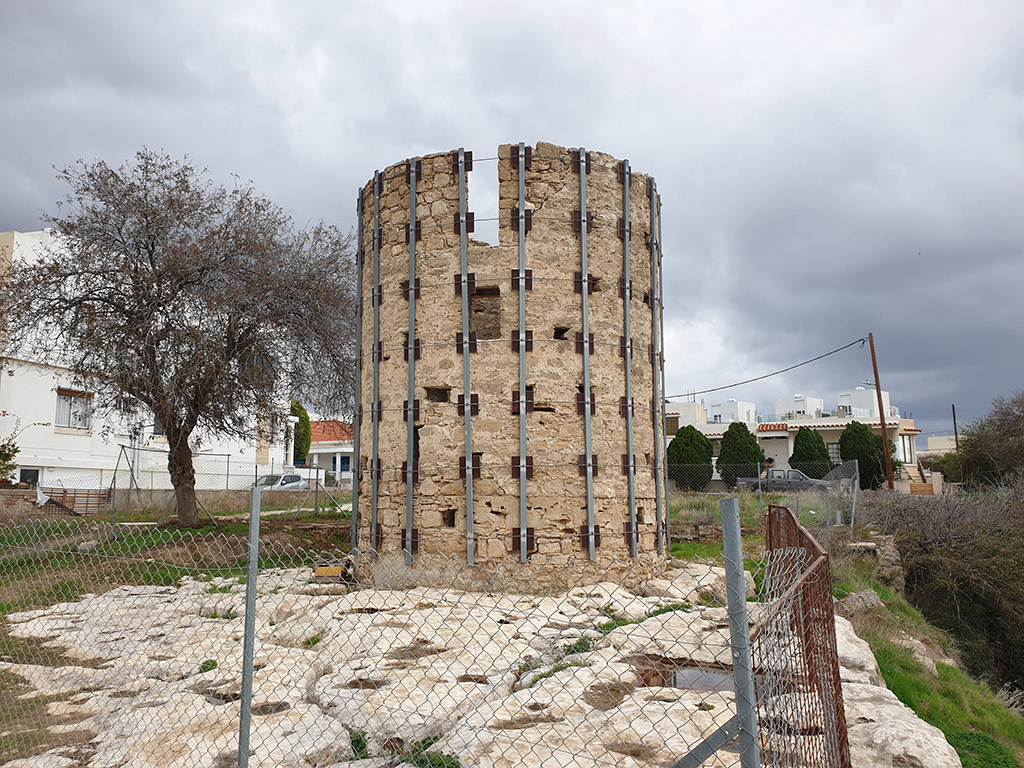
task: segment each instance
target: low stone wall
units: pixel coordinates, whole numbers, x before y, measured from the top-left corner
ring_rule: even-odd
[[[115,501],[117,511],[136,511],[168,508],[171,504],[175,493],[171,489],[147,489],[127,491],[120,488]],[[210,513],[239,511],[243,512],[249,509],[249,489],[227,490],[207,490],[197,489],[196,496]],[[296,508],[310,492],[306,490],[267,490],[262,493],[262,509],[283,508]],[[321,492],[320,496],[321,504],[330,503],[330,498]],[[313,504],[313,497],[310,493],[307,505]]]
[[[34,502],[36,498],[36,492],[35,488],[4,488],[0,490],[0,505],[7,507],[13,506],[20,501]]]

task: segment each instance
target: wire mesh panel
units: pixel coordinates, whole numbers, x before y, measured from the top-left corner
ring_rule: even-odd
[[[671,765],[731,720],[736,711],[723,561],[643,559],[522,564],[514,554],[468,566],[458,557],[417,551],[410,566],[403,551],[382,546],[376,552],[312,551],[272,538],[261,542],[255,613],[255,660],[249,766],[324,766],[368,756],[436,766],[521,766]],[[235,766],[241,708],[247,543],[242,535],[44,518],[37,521],[0,523],[0,761],[33,758],[27,765],[148,766]],[[750,604],[760,743],[765,766],[848,766],[826,563],[823,553],[787,510],[772,509],[760,603]],[[716,753],[704,765],[736,765],[735,742]],[[747,577],[747,598],[755,597],[754,578]]]
[[[418,553],[409,568],[401,552],[382,550],[377,557],[338,551],[310,552],[277,540],[260,543],[250,766],[325,766],[359,757],[399,757],[419,765],[668,765],[731,717],[734,712],[724,570],[719,560],[593,563],[585,560],[540,568],[511,557],[470,568],[452,556]],[[42,520],[36,525],[0,524],[0,644],[0,762],[35,756],[38,765],[139,766],[232,766],[237,762],[247,544],[243,536],[158,529],[153,526]],[[737,755],[727,749],[707,765],[732,765]]]
[[[850,758],[840,680],[828,556],[788,508],[773,506],[769,508],[763,591],[767,604],[752,633],[752,652],[756,674],[759,730],[763,766],[820,766],[824,768],[850,768]]]

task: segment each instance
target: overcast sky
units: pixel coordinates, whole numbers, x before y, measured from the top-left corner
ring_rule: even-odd
[[[668,395],[717,387],[792,365],[874,332],[884,390],[927,433],[951,430],[950,404],[963,421],[987,412],[993,399],[1024,386],[1024,2],[563,2],[246,2],[0,0],[0,230],[35,230],[64,192],[52,169],[82,159],[121,164],[143,145],[190,157],[224,184],[234,172],[289,210],[299,222],[323,219],[349,229],[353,225],[356,190],[374,171],[408,157],[462,146],[492,157],[499,142],[544,141],[605,151],[656,177],[663,201]],[[827,406],[872,374],[867,347],[851,349],[765,382],[702,396],[707,406],[730,397],[754,401],[765,415],[794,392],[823,397]],[[470,179],[478,218],[494,209],[495,165],[480,163]]]

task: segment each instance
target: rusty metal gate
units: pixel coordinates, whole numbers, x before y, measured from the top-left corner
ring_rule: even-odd
[[[839,670],[828,555],[788,508],[770,505],[767,518],[766,572],[762,588],[768,603],[751,633],[751,648],[755,675],[758,727],[762,766],[812,766],[826,768],[850,768],[851,764]]]

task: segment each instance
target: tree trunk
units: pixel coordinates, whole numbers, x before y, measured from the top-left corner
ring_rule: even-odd
[[[178,523],[181,527],[197,528],[201,527],[195,492],[195,475],[192,458],[192,454],[188,439],[184,437],[172,440],[169,431],[168,436],[171,447],[168,454],[168,468],[171,480],[176,496],[176,511]]]

